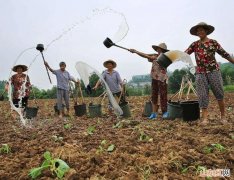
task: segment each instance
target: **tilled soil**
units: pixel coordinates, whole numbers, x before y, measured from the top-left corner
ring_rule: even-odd
[[[209,111],[210,111],[209,124],[204,126],[198,121],[185,122],[181,119],[171,120],[162,120],[160,117],[156,120],[149,120],[142,116],[142,111],[146,97],[132,97],[128,98],[132,114],[132,117],[127,119],[118,119],[114,116],[108,116],[106,112],[101,118],[78,117],[72,116],[62,120],[55,116],[53,106],[55,100],[39,100],[39,110],[37,118],[32,121],[30,127],[26,127],[22,126],[19,120],[13,118],[10,112],[9,102],[0,102],[1,107],[0,112],[0,144],[8,144],[11,149],[11,153],[0,153],[0,179],[12,180],[15,179],[31,179],[28,175],[30,169],[40,166],[43,161],[43,152],[50,151],[54,157],[62,159],[69,165],[71,169],[64,178],[77,180],[82,179],[121,179],[126,180],[149,179],[161,179],[166,180],[173,179],[202,179],[199,175],[199,169],[204,167],[208,169],[230,169],[232,178],[233,176],[234,152],[233,148],[234,136],[234,102],[233,93],[227,93],[225,98],[228,124],[224,124],[220,123],[218,106],[212,95],[211,97]],[[48,171],[44,171],[38,179],[56,179],[55,175]],[[114,144],[115,148],[111,153],[107,151],[108,145]],[[94,132],[90,135],[87,131],[90,126],[95,126]],[[53,138],[54,135],[63,139],[58,141]],[[212,144],[220,145],[225,148],[223,150]],[[70,124],[71,128],[66,128],[65,124]],[[105,144],[101,145],[102,140],[106,140]]]

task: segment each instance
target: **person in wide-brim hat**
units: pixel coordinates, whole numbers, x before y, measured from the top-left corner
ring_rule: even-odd
[[[134,49],[129,49],[130,52],[135,53],[141,57],[145,58],[150,62],[152,63],[151,74],[152,81],[151,90],[151,94],[152,110],[151,114],[148,118],[153,120],[154,119],[158,118],[158,112],[159,108],[158,103],[158,98],[160,95],[160,108],[162,112],[162,118],[164,119],[168,118],[169,115],[167,111],[167,81],[168,77],[167,74],[166,69],[159,64],[157,60],[160,55],[168,51],[167,46],[165,43],[161,43],[158,45],[152,45],[152,48],[158,53],[156,54],[148,54],[138,51]]]
[[[103,65],[106,69],[107,68],[107,64],[111,63],[113,66],[113,68],[116,68],[117,66],[116,62],[112,60],[108,60],[104,62]]]
[[[28,70],[28,67],[25,65],[17,65],[13,67],[12,70],[12,71],[17,72],[18,67],[19,68],[22,68],[22,72],[24,72]]]
[[[156,51],[158,51],[158,49],[161,49],[164,54],[166,52],[170,50],[167,49],[167,45],[165,43],[161,43],[158,45],[152,45],[152,48]]]
[[[209,95],[209,89],[210,87],[218,103],[219,108],[220,112],[220,119],[222,123],[227,123],[227,120],[225,116],[225,112],[224,93],[222,76],[221,72],[220,67],[216,60],[215,55],[217,53],[230,62],[234,64],[234,60],[229,53],[225,51],[222,47],[216,40],[208,38],[207,34],[208,35],[213,32],[215,28],[207,23],[201,22],[191,28],[190,31],[191,34],[197,36],[199,39],[194,42],[189,46],[185,52],[190,55],[190,54],[194,53],[196,62],[197,63],[195,76],[197,93],[198,97],[199,106],[202,111],[202,124],[207,124],[209,121],[208,115]]]
[[[191,34],[197,36],[197,30],[199,27],[203,27],[206,31],[207,36],[208,35],[212,33],[215,29],[213,26],[209,25],[208,24],[204,22],[201,22],[191,28],[190,31]]]

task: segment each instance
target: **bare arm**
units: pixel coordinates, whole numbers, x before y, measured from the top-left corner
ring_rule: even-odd
[[[133,53],[135,53],[140,56],[144,58],[147,58],[151,63],[154,59],[155,61],[156,55],[152,54],[146,54],[142,52],[138,51],[134,49],[130,49],[129,51]]]
[[[54,71],[49,65],[46,61],[44,64],[53,74]]]
[[[95,90],[100,86],[101,82],[101,80],[99,79],[93,89]]]

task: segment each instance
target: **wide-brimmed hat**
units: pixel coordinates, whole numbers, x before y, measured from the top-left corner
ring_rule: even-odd
[[[215,29],[213,26],[209,25],[208,24],[204,22],[201,22],[191,28],[190,31],[191,34],[197,36],[197,28],[202,27],[207,30],[207,35],[211,34]]]
[[[165,43],[161,43],[158,45],[152,45],[152,47],[156,52],[158,48],[159,49],[160,49],[164,52],[170,51],[167,49],[167,45]]]
[[[117,65],[116,62],[112,60],[108,60],[104,62],[103,65],[103,66],[107,68],[107,64],[110,63],[112,63],[114,69]]]
[[[23,72],[24,72],[28,70],[28,67],[25,65],[17,65],[13,67],[12,70],[12,71],[17,72],[17,70],[20,66],[21,67]]]

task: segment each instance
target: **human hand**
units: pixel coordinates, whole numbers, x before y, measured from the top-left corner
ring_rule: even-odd
[[[92,89],[96,91],[98,87],[96,86],[95,85]]]

